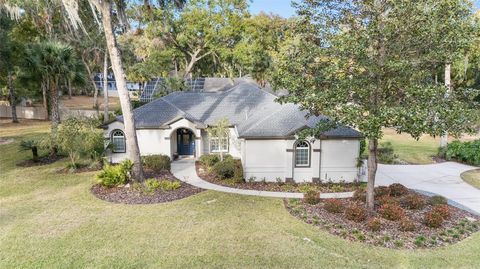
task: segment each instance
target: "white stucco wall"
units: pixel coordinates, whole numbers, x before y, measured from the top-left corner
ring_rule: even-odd
[[[349,182],[356,178],[358,170],[357,165],[357,159],[359,155],[360,141],[350,139],[346,140],[322,140],[321,175],[320,177],[322,181],[326,181],[330,180],[334,182],[342,181],[343,180]]]
[[[299,183],[304,182],[311,182],[315,179],[324,182],[330,181],[335,182],[344,181],[349,182],[354,181],[357,177],[357,169],[356,165],[359,152],[359,140],[316,140],[310,144],[310,167],[295,167],[294,158],[294,148],[295,140],[245,140],[242,147],[244,151],[242,155],[242,161],[244,168],[245,177],[247,180],[251,178],[260,181],[274,182],[278,179],[284,181],[288,179]]]

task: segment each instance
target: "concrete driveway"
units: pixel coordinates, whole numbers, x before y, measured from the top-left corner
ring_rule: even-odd
[[[452,162],[446,162],[444,163],[425,165],[379,165],[376,180],[376,185],[389,185],[393,183],[401,183],[409,188],[427,192],[441,195],[467,208],[472,212],[480,215],[480,191],[466,183],[461,179],[460,174],[466,171],[479,168]]]

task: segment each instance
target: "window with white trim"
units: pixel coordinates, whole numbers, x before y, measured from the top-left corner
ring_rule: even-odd
[[[226,136],[225,138],[211,137],[210,140],[210,152],[215,152],[213,153],[220,152],[228,152],[228,139]]]
[[[116,153],[125,153],[126,151],[125,135],[124,134],[121,130],[114,130],[112,133],[111,137],[111,141],[113,148],[113,152]]]
[[[306,167],[310,166],[310,146],[308,142],[306,141],[297,141],[295,145],[295,166],[298,167]]]

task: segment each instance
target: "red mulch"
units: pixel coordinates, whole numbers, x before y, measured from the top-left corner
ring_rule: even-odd
[[[367,226],[368,218],[364,221],[358,223],[348,220],[343,213],[329,213],[323,207],[326,200],[322,200],[319,204],[311,205],[297,199],[285,199],[284,202],[286,208],[292,215],[308,223],[319,227],[333,234],[349,240],[363,242],[368,244],[390,248],[404,248],[408,249],[423,248],[432,248],[452,244],[462,240],[474,233],[480,230],[480,224],[479,217],[456,207],[450,206],[451,218],[445,221],[440,228],[430,228],[423,223],[424,215],[432,208],[429,204],[424,209],[414,210],[405,209],[406,215],[414,222],[416,227],[413,232],[404,232],[400,231],[398,222],[386,220],[376,213],[379,206],[375,206],[375,211],[371,217],[376,217],[380,219],[382,223],[380,231],[374,232],[369,230]],[[353,199],[342,199],[345,204],[354,203]],[[425,239],[422,244],[418,244],[422,237]],[[472,222],[466,218],[476,219]],[[421,197],[428,199],[425,195]]]
[[[208,168],[199,162],[196,162],[196,171],[199,177],[204,180],[214,184],[240,189],[265,191],[282,192],[303,192],[302,187],[308,186],[318,190],[322,193],[343,192],[351,192],[365,187],[360,183],[305,183],[299,184],[295,183],[273,182],[234,182],[230,180],[219,180],[213,172],[208,172]]]
[[[151,171],[145,171],[145,178],[167,179],[173,181],[177,181],[181,182],[181,187],[175,190],[167,191],[156,190],[154,193],[148,193],[141,189],[136,188],[134,183],[123,186],[108,188],[98,184],[92,186],[91,191],[97,198],[114,203],[131,204],[151,204],[168,202],[185,198],[203,191],[203,189],[198,188],[178,180],[168,171],[155,172]]]

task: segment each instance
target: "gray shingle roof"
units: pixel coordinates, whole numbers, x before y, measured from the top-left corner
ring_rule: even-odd
[[[283,137],[292,136],[295,132],[307,127],[313,127],[320,119],[327,119],[323,116],[306,118],[307,113],[294,104],[280,104],[275,102],[276,96],[262,90],[254,83],[242,83],[226,91],[218,92],[175,92],[167,96],[160,98],[134,110],[134,115],[137,128],[155,128],[166,127],[173,119],[184,118],[197,124],[200,128],[206,125],[213,125],[219,120],[226,117],[232,125],[236,127],[240,137],[258,138],[267,137]],[[358,138],[362,135],[351,127],[339,127],[323,133],[328,137],[341,137]],[[117,120],[123,121],[121,115]]]

